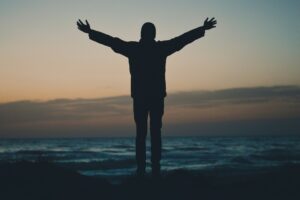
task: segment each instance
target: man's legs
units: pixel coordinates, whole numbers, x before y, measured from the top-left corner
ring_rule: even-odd
[[[146,162],[146,144],[147,126],[148,112],[147,105],[143,99],[139,99],[135,98],[132,100],[134,101],[133,105],[134,109],[134,118],[136,125],[136,154],[137,170],[137,174],[142,176],[145,174]]]
[[[161,150],[161,145],[162,147],[161,140],[161,139],[162,117],[164,112],[164,98],[159,98],[152,101],[151,100],[150,111],[150,123],[151,143],[151,157],[152,169],[152,173],[155,177],[160,175],[160,170]]]

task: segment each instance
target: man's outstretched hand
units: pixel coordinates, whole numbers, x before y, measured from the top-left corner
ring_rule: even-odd
[[[209,18],[206,18],[205,22],[204,20],[204,25],[202,26],[206,29],[204,30],[208,30],[216,27],[217,22],[214,17],[209,20]]]
[[[91,29],[89,24],[87,20],[86,19],[86,24],[85,24],[79,19],[77,22],[78,29],[85,33],[90,33]]]

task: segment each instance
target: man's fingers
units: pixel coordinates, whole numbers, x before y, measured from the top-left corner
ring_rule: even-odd
[[[210,22],[214,21],[216,19],[214,17],[210,19]]]
[[[87,20],[85,20],[87,25],[90,26]]]
[[[77,25],[78,27],[82,26],[77,20]]]
[[[83,29],[83,25],[82,25],[78,22],[77,21],[77,26],[79,30],[82,30]]]
[[[206,23],[208,20],[208,16],[205,20]]]
[[[80,24],[83,25],[85,24],[79,19]]]

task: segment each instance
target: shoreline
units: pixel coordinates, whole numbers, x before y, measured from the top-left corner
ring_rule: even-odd
[[[0,163],[0,193],[1,199],[46,199],[113,199],[178,199],[265,199],[300,199],[300,191],[298,188],[300,184],[300,164],[288,165],[281,167],[270,168],[263,171],[240,172],[232,171],[212,170],[209,172],[202,172],[196,173],[185,170],[180,170],[168,171],[163,174],[161,179],[154,179],[147,175],[145,179],[139,179],[133,175],[126,177],[118,183],[112,183],[108,179],[101,177],[93,177],[82,175],[75,171],[58,166],[52,163],[44,162],[31,162],[24,161],[13,163]]]

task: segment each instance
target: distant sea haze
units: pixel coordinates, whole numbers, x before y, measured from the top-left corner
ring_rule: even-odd
[[[221,135],[280,135],[293,134],[295,135],[300,133],[300,86],[287,85],[285,86],[263,87],[235,88],[211,91],[192,91],[173,93],[169,93],[165,101],[165,110],[163,120],[163,135]],[[100,137],[123,136],[134,136],[135,132],[132,105],[132,99],[128,96],[113,97],[90,99],[58,99],[46,101],[34,101],[28,100],[5,103],[0,103],[0,138],[47,137]]]
[[[162,167],[163,171],[179,169],[186,169],[192,171],[206,171],[218,169],[223,170],[232,170],[236,171],[243,170],[262,170],[269,167],[300,163],[300,136],[286,137],[256,137],[167,137],[163,138],[163,152]],[[134,173],[135,169],[135,149],[133,136],[126,138],[93,138],[61,139],[4,139],[0,140],[0,162],[12,162],[25,160],[32,161],[48,161],[77,171],[85,175],[94,176],[108,176],[106,177],[126,176]],[[150,151],[150,145],[148,140],[147,148],[148,166],[147,170],[149,171]]]

